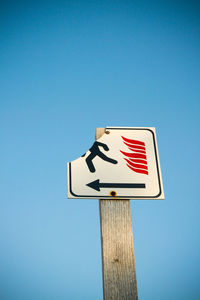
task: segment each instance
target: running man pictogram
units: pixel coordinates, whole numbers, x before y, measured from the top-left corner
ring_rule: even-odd
[[[89,150],[91,152],[87,158],[86,157],[86,162],[88,167],[90,171],[90,172],[94,173],[96,170],[92,161],[96,156],[98,156],[105,161],[109,162],[110,163],[115,164],[119,163],[117,161],[113,159],[108,157],[103,153],[102,154],[101,150],[98,148],[101,147],[106,151],[109,151],[109,149],[107,145],[103,143],[95,141],[93,145]]]

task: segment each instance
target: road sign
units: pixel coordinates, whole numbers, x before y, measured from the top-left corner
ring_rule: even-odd
[[[155,128],[131,127],[107,127],[105,132],[102,137],[95,141],[91,148],[83,156],[72,162],[68,163],[68,198],[72,198],[123,199],[164,199],[164,195],[160,167],[156,138]]]

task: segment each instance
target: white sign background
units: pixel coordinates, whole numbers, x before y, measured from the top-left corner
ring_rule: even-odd
[[[157,147],[155,128],[140,128],[136,127],[132,128],[108,127],[105,129],[111,133],[105,134],[99,139],[97,141],[105,144],[109,147],[109,151],[105,151],[103,147],[99,147],[102,153],[111,158],[118,161],[118,164],[113,164],[104,160],[97,156],[92,161],[96,170],[93,174],[89,169],[86,163],[86,159],[91,152],[89,150],[84,156],[77,159],[68,164],[68,198],[74,198],[121,199],[164,199],[163,187],[162,182],[159,159]],[[137,173],[129,168],[124,158],[127,158],[119,150],[129,153],[133,153],[124,143],[122,136],[129,139],[145,142],[148,170],[148,175]],[[99,179],[100,183],[119,184],[145,184],[145,188],[130,188],[108,187],[99,187],[100,191],[94,189],[87,185],[88,184]],[[115,197],[110,195],[111,191],[115,191],[116,195]]]

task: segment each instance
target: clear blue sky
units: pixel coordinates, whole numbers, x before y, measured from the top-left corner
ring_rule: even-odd
[[[93,144],[96,127],[115,126],[151,126],[156,127],[166,201],[131,201],[139,299],[146,300],[195,300],[200,299],[200,241],[199,237],[200,221],[200,204],[198,191],[199,157],[200,31],[200,6],[197,1],[37,1],[20,1],[0,1],[0,140],[0,296],[1,300],[91,300],[102,299],[101,253],[98,200],[70,200],[66,198],[66,164],[84,153]]]

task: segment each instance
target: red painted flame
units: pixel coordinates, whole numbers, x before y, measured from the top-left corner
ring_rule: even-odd
[[[141,141],[129,139],[122,136],[123,141],[126,146],[133,152],[131,153],[125,152],[120,150],[121,153],[125,156],[124,159],[125,159],[127,163],[126,165],[134,172],[148,175],[148,171],[147,160],[146,152],[145,143]]]

